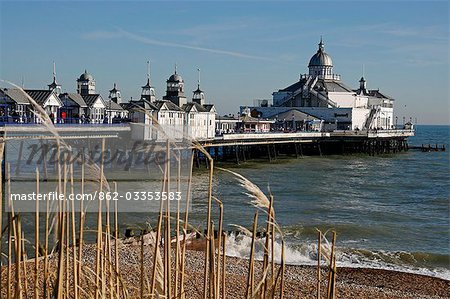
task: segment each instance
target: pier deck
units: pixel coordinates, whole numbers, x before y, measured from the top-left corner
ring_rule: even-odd
[[[216,161],[229,161],[238,163],[254,159],[266,159],[271,162],[281,156],[298,158],[304,156],[341,155],[359,153],[374,155],[395,153],[408,150],[407,138],[415,135],[413,130],[380,130],[378,131],[344,131],[322,132],[281,132],[259,133],[245,133],[225,134],[211,139],[198,141]],[[42,125],[16,125],[0,127],[0,141],[13,140],[21,141],[17,145],[19,156],[21,156],[21,150],[26,139],[45,139],[49,140],[56,139],[56,134],[63,139],[81,140],[104,139],[112,140],[107,142],[108,146],[132,154],[135,142],[123,142],[123,137],[127,136],[127,140],[131,141],[132,127],[127,124],[100,124],[96,125],[90,124],[88,125],[56,125],[54,132]],[[198,168],[203,164],[207,165],[205,154],[195,149],[195,162]],[[162,141],[145,140],[145,143],[153,143],[163,145]],[[80,147],[86,146],[86,144],[74,142]],[[87,142],[87,146],[91,146],[91,142]]]

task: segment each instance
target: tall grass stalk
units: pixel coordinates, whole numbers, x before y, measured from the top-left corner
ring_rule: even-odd
[[[317,291],[317,299],[320,299],[321,295],[320,293],[321,283],[321,257],[322,255],[321,250],[322,244],[321,246],[322,232],[320,231],[318,231],[318,247],[317,260],[317,287],[316,285]]]
[[[15,298],[21,299],[23,298],[22,281],[21,269],[22,249],[23,251],[22,244],[22,235],[21,216],[18,212],[15,218],[16,218],[15,224],[16,226],[15,242],[16,248],[15,259],[16,287],[15,294]]]
[[[336,271],[336,264],[335,266],[336,260],[335,251],[336,233],[334,230],[333,233],[331,249],[331,252],[329,260],[329,273],[328,282],[327,299],[334,299],[336,296],[335,291]]]
[[[102,234],[102,201],[98,200],[97,224],[97,235],[96,265],[95,269],[96,273],[95,274],[96,279],[95,288],[95,299],[99,299],[100,295],[102,289],[102,285],[100,285],[101,268],[102,244],[103,235]],[[105,144],[105,140],[103,137],[101,148],[100,176],[99,181],[100,179],[100,184],[99,189],[100,193],[103,192],[103,181],[104,177],[103,173],[104,167],[104,156]]]
[[[22,235],[21,233],[22,239],[21,238],[22,244],[22,258],[23,272],[24,290],[25,298],[29,298],[28,291],[28,276],[27,265],[28,257],[25,245],[25,235],[22,229]]]
[[[221,265],[221,251],[222,243],[223,223],[223,204],[220,200],[213,196],[213,199],[218,203],[219,207],[219,224],[218,235],[217,256],[217,273],[215,282],[216,288],[215,286],[216,292],[214,297],[219,298],[220,290]],[[214,235],[214,230],[213,233]],[[213,240],[214,242],[214,237]]]
[[[153,266],[152,273],[152,278],[150,292],[151,296],[157,297],[165,294],[165,280],[164,276],[165,270],[165,265],[166,264],[162,265],[160,249],[161,229],[162,229],[163,215],[164,210],[163,201],[160,201],[160,209],[159,213],[157,226],[156,231],[156,236],[154,244]],[[162,186],[161,190],[164,191],[165,189],[167,173],[167,163],[165,163]]]
[[[4,202],[3,189],[3,171],[0,171],[0,270],[3,265],[3,260],[2,256],[3,244],[3,206]],[[3,141],[4,142],[0,142],[0,165],[3,165],[3,161],[4,151],[5,142]],[[2,279],[2,271],[0,271],[0,284],[3,280]]]
[[[222,279],[222,283],[221,281],[222,287],[222,299],[226,299],[226,244],[227,234],[225,233],[223,233],[223,251],[222,266],[222,270],[223,272],[221,277]]]
[[[283,299],[284,297],[285,279],[284,280],[285,272],[285,243],[284,239],[282,239],[282,243],[281,260],[281,280],[280,295],[280,299]]]
[[[80,204],[79,209],[80,207],[79,218],[79,231],[78,260],[77,270],[78,274],[78,285],[81,285],[83,278],[83,271],[82,267],[83,263],[82,264],[83,254],[84,224],[85,218],[84,205],[83,200],[80,200]],[[85,182],[85,155],[84,148],[82,152],[81,171],[81,194],[84,194]],[[81,296],[81,290],[77,290],[79,298]]]
[[[144,267],[144,230],[141,231],[140,242],[140,298],[144,298],[145,291],[144,280],[144,274],[145,276]]]
[[[272,221],[272,217],[273,196],[269,196],[269,205],[267,215],[266,232],[266,236],[264,250],[263,267],[264,271],[269,265],[269,248],[271,236],[272,229],[271,224],[273,220]],[[265,299],[268,286],[268,282],[267,275],[264,281],[264,282],[262,290],[262,297]],[[274,274],[272,271],[272,278]]]
[[[13,240],[12,231],[12,212],[8,213],[8,250],[7,271],[7,299],[11,299],[12,298],[11,289],[11,283],[12,263],[12,238]],[[8,204],[10,204],[10,202],[8,199]]]
[[[192,176],[194,157],[194,151],[191,151],[190,161],[189,168],[190,166],[186,196],[185,215],[183,227],[183,234],[184,238],[182,250],[181,263],[180,270],[181,274],[180,283],[180,295],[182,299],[186,298],[185,297],[184,289],[185,269],[185,258],[187,239],[187,233],[189,214],[190,195],[191,191]]]
[[[119,235],[118,214],[118,204],[116,200],[114,203],[114,215],[115,235],[115,281],[116,295],[118,298],[120,292],[119,285],[119,251],[118,247],[119,239]],[[117,182],[114,182],[114,192],[117,192]]]
[[[48,282],[48,257],[49,237],[49,201],[46,201],[45,225],[44,234],[45,234],[44,239],[45,244],[44,245],[44,269],[43,294],[44,298],[48,298],[47,288]]]
[[[66,236],[64,249],[65,251],[65,265],[66,263],[65,270],[65,298],[69,297],[70,292],[69,288],[70,286],[69,281],[70,281],[69,277],[70,273],[69,274],[70,260],[70,216],[69,211],[70,207],[67,201],[65,199],[66,210],[65,208],[66,218],[65,216],[66,222]],[[63,162],[64,163],[63,170],[63,193],[66,199],[68,194],[67,187],[68,179],[67,174],[68,176],[67,161],[67,153],[64,153]]]
[[[174,293],[174,297],[179,299],[179,287],[180,263],[180,256],[181,252],[180,243],[180,201],[177,201],[176,222],[176,228],[175,230],[176,234],[175,263],[175,272]],[[176,191],[181,192],[180,184],[181,176],[181,154],[178,149],[178,153],[179,154],[175,155],[176,160],[177,168],[176,187],[177,185]]]
[[[39,299],[39,278],[38,274],[39,266],[39,200],[36,200],[35,207],[36,208],[35,215],[35,259],[34,280],[34,297],[35,299]],[[40,178],[39,174],[39,170],[40,169],[36,168],[36,194],[40,194],[39,182]]]
[[[258,218],[258,212],[256,212],[254,216],[253,224],[252,237],[250,252],[249,266],[248,273],[247,281],[246,298],[253,298],[254,286],[254,262],[255,248],[256,234]]]
[[[166,264],[166,273],[165,271],[166,279],[166,290],[167,298],[171,298],[172,292],[172,273],[171,269],[172,265],[171,262],[172,258],[171,249],[171,225],[170,220],[171,222],[170,200],[166,200],[166,213],[165,224],[166,222],[165,228],[166,236],[164,240],[165,248],[165,256],[164,260]],[[168,195],[170,191],[171,161],[171,151],[170,142],[167,138],[166,145],[166,157],[165,162],[167,165],[167,173],[166,180],[167,178],[166,187],[166,195]]]
[[[72,267],[73,274],[74,299],[78,299],[78,274],[77,255],[76,236],[77,236],[76,232],[75,207],[75,203],[73,199],[71,203],[72,225],[72,255],[73,253],[72,260],[73,264]],[[70,194],[74,194],[74,179],[73,164],[71,163],[69,167],[70,173]]]
[[[216,280],[216,271],[215,254],[215,250],[214,225],[214,221],[212,221],[211,224],[211,234],[209,237],[208,241],[210,248],[210,259],[209,263],[210,269],[209,278],[210,276],[209,285],[209,298],[219,299],[216,296],[215,284]]]

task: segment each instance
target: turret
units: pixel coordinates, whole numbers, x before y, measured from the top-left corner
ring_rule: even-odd
[[[193,90],[193,95],[192,102],[199,103],[197,104],[204,105],[205,103],[205,96],[204,92],[200,89],[200,69],[197,69],[198,73],[198,81],[197,88],[194,92]]]
[[[56,80],[56,65],[54,61],[53,66],[53,81],[52,83],[48,85],[48,89],[55,92],[57,95],[61,94],[61,85],[58,84]]]
[[[156,93],[154,87],[151,86],[150,73],[150,63],[151,62],[147,61],[147,81],[145,85],[143,86],[142,87],[141,98],[153,103],[155,100],[156,102]]]
[[[120,89],[119,91],[116,87],[116,83],[114,83],[113,89],[109,91],[109,99],[113,101],[118,104],[121,104],[121,96]]]

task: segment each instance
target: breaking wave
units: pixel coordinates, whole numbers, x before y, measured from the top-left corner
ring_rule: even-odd
[[[396,252],[385,251],[381,250],[377,251],[365,249],[361,249],[338,246],[336,249],[338,267],[363,268],[383,269],[424,275],[441,278],[450,281],[450,268],[445,268],[450,262],[450,256],[418,252],[412,253],[402,251]],[[307,242],[301,245],[291,243],[287,243],[285,249],[285,260],[286,264],[295,265],[317,265],[317,244]],[[248,258],[250,253],[251,243],[251,238],[247,236],[231,234],[227,240],[226,252],[227,256],[243,258]],[[264,239],[260,239],[256,242],[255,249],[255,258],[262,261],[264,252]],[[275,257],[275,261],[279,264],[281,253],[281,243],[276,241],[274,245]],[[347,241],[346,244],[357,244],[359,241]]]

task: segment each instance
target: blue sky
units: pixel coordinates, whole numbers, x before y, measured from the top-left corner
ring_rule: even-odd
[[[77,77],[86,69],[95,77],[98,91],[105,97],[116,82],[125,100],[139,97],[141,87],[146,81],[146,61],[151,60],[151,77],[159,98],[165,93],[165,81],[173,72],[175,62],[184,80],[188,98],[196,88],[197,68],[201,68],[201,87],[206,93],[207,101],[215,103],[221,114],[237,112],[240,105],[251,105],[254,99],[270,99],[272,92],[296,82],[300,74],[306,73],[309,59],[315,53],[321,34],[324,39],[326,52],[333,57],[334,72],[341,75],[346,84],[356,88],[364,66],[369,88],[377,88],[396,99],[395,114],[400,118],[417,118],[419,123],[434,124],[450,124],[449,67],[449,1],[402,1],[356,2],[352,1],[314,2],[287,1],[281,2],[256,2],[186,1],[182,2],[106,1],[51,1],[0,1],[0,77],[20,84],[23,76],[26,88],[45,88],[52,80],[52,63],[56,61],[58,81],[66,92],[75,92]]]

